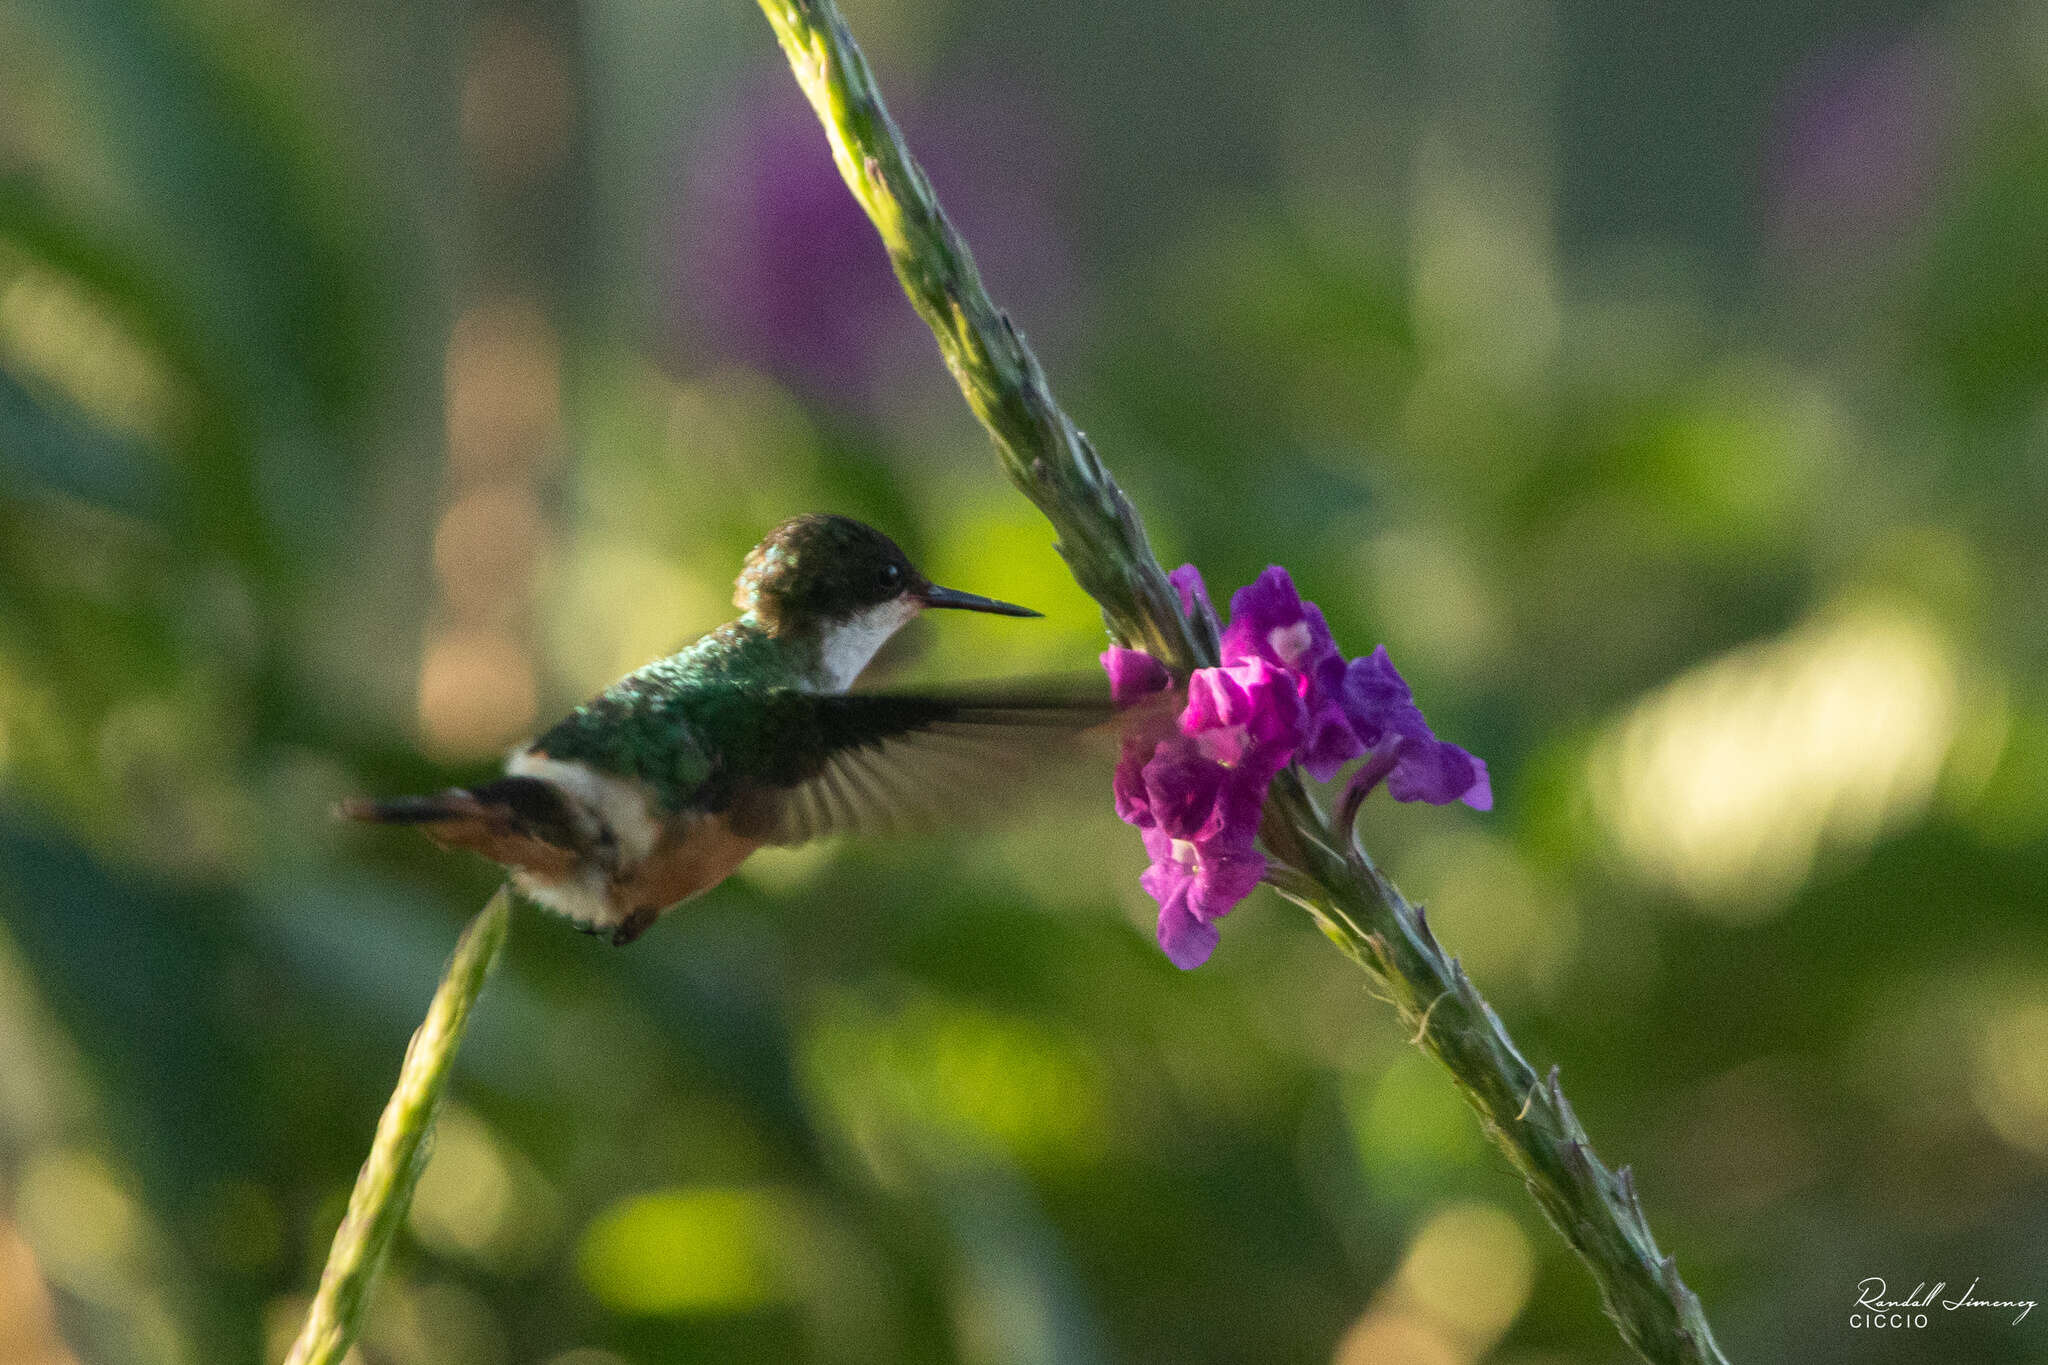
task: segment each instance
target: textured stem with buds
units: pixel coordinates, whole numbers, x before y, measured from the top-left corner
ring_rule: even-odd
[[[358,1335],[372,1289],[396,1230],[403,1221],[428,1154],[427,1139],[470,1012],[494,966],[507,933],[511,904],[510,888],[501,888],[465,929],[420,1027],[414,1034],[333,1244],[313,1304],[285,1365],[339,1365]]]
[[[1007,315],[988,298],[971,258],[884,106],[871,71],[832,0],[759,0],[800,84],[823,124],[840,173],[877,228],[910,301],[928,323],[964,397],[988,430],[1008,475],[1053,523],[1060,550],[1082,588],[1101,605],[1110,634],[1120,644],[1145,650],[1182,672],[1216,662],[1217,643],[1208,623],[1185,619],[1134,510],[1087,440],[1052,398],[1037,359]],[[1560,1086],[1556,1068],[1542,1076],[1528,1063],[1461,967],[1436,941],[1425,919],[1378,870],[1350,832],[1324,815],[1292,774],[1282,774],[1269,800],[1260,835],[1274,862],[1269,879],[1283,895],[1307,909],[1334,944],[1373,978],[1399,1010],[1416,1044],[1443,1064],[1551,1222],[1585,1260],[1624,1339],[1643,1357],[1658,1362],[1724,1362],[1700,1305],[1650,1233],[1629,1169],[1613,1172],[1599,1160]]]

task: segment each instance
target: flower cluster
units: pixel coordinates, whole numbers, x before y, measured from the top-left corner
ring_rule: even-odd
[[[1153,706],[1133,717],[1114,778],[1117,815],[1140,830],[1152,862],[1140,882],[1160,904],[1158,939],[1169,960],[1186,969],[1205,962],[1220,938],[1216,922],[1256,887],[1267,865],[1255,842],[1267,789],[1280,770],[1295,762],[1317,780],[1329,780],[1353,759],[1366,758],[1351,781],[1360,796],[1383,781],[1395,799],[1443,804],[1457,800],[1484,811],[1493,801],[1484,762],[1434,735],[1383,647],[1349,662],[1342,656],[1318,607],[1302,600],[1286,570],[1274,566],[1232,597],[1220,666],[1195,670],[1178,714],[1153,701],[1169,695],[1172,679],[1162,663],[1139,651],[1113,647],[1101,656],[1119,707]],[[1201,576],[1190,564],[1169,575],[1187,612],[1214,617]]]

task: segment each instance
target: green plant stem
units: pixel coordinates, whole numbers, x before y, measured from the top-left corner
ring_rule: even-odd
[[[338,1365],[358,1336],[371,1291],[425,1165],[433,1122],[471,1010],[495,965],[508,930],[512,897],[509,888],[501,888],[464,930],[421,1025],[411,1038],[396,1086],[381,1116],[369,1153],[359,1173],[345,1215],[332,1244],[317,1293],[285,1365]]]
[[[1135,512],[1082,433],[1053,400],[1039,364],[1013,322],[988,297],[970,256],[888,113],[864,57],[832,0],[759,0],[799,82],[825,128],[839,171],[877,228],[905,292],[926,322],[970,407],[989,431],[1008,476],[1048,517],[1076,581],[1100,604],[1113,639],[1151,653],[1183,672],[1217,659],[1210,624],[1184,618]],[[1654,1242],[1627,1168],[1614,1173],[1599,1160],[1562,1091],[1555,1067],[1544,1077],[1529,1064],[1460,966],[1436,941],[1423,915],[1379,872],[1349,830],[1337,831],[1290,772],[1276,784],[1261,827],[1276,889],[1308,910],[1328,937],[1370,976],[1399,1012],[1417,1045],[1442,1062],[1547,1217],[1589,1266],[1624,1340],[1653,1362],[1724,1362],[1698,1300]]]

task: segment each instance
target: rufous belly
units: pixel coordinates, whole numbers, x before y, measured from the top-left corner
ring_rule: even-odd
[[[610,896],[621,915],[643,910],[661,911],[719,884],[762,844],[762,840],[735,834],[722,816],[703,816],[673,822],[665,828],[652,851],[636,865],[622,869],[612,883]]]

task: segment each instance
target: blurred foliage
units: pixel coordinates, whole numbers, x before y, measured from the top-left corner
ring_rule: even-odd
[[[1373,842],[1540,1061],[1558,1060],[1602,1152],[1627,1162],[1735,1359],[2039,1360],[2043,1317],[1941,1311],[1923,1331],[1853,1332],[1847,1318],[1865,1276],[2036,1298],[2048,1212],[2048,540],[2048,28],[2025,6],[1737,6],[1712,22],[1603,4],[1369,8],[1303,0],[1270,13],[869,0],[852,14],[987,270],[1162,542],[1226,586],[1284,559],[1356,653],[1384,639],[1442,731],[1493,762],[1496,814],[1368,809]],[[1027,507],[1004,489],[826,160],[750,6],[327,7],[214,0],[8,0],[0,5],[0,1360],[130,1362],[276,1359],[292,1333],[409,1032],[488,868],[326,818],[334,798],[475,778],[518,728],[722,618],[738,557],[775,518],[825,506],[884,524],[943,580],[1039,606],[1046,622],[933,622],[892,666],[953,675],[1085,666],[1102,637]],[[770,854],[623,953],[522,913],[361,1354],[367,1362],[956,1361],[1584,1361],[1619,1357],[1584,1276],[1348,967],[1275,899],[1247,904],[1210,967],[1182,976],[1149,945],[1137,847],[1090,788],[1004,835]]]

